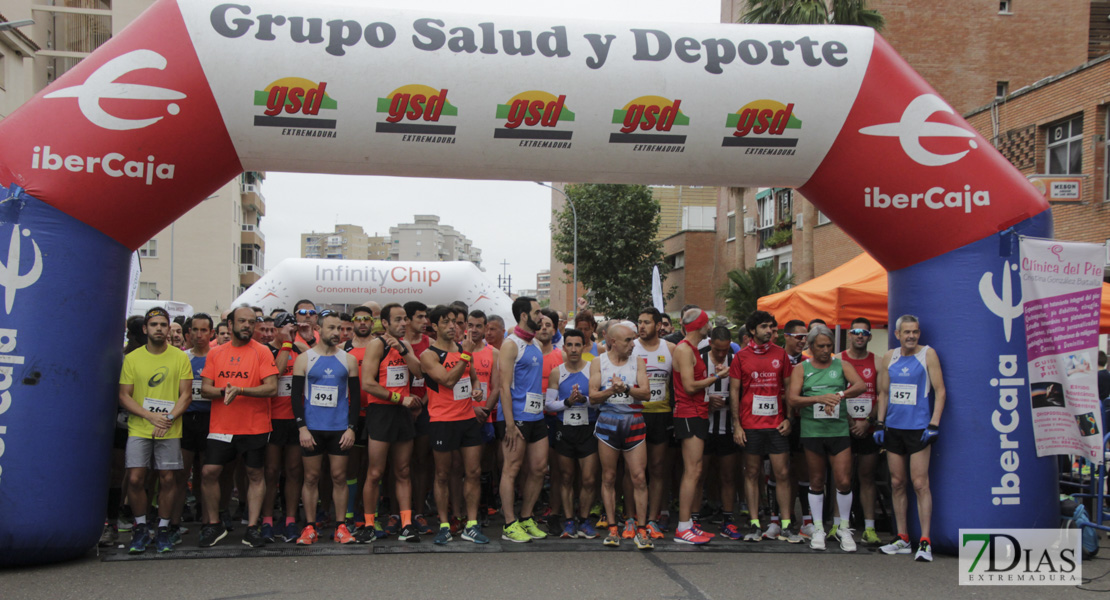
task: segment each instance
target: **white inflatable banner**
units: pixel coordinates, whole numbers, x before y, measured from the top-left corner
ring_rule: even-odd
[[[487,275],[472,263],[464,261],[444,262],[412,262],[303,259],[284,259],[235,300],[233,305],[246,304],[263,308],[266,313],[277,308],[291,310],[299,299],[309,299],[318,305],[335,304],[357,305],[373,300],[383,306],[391,302],[403,303],[414,300],[422,302],[430,307],[459,300],[466,303],[470,310],[481,310],[488,315],[496,314],[502,317],[508,326],[516,325],[511,310],[511,299],[490,280]]]

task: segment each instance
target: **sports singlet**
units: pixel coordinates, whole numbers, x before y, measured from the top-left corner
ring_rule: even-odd
[[[903,356],[900,349],[896,350],[888,368],[890,384],[885,422],[888,427],[913,430],[927,428],[931,417],[931,410],[929,398],[931,387],[926,361],[928,346],[921,346],[913,356]]]
[[[843,401],[833,409],[831,416],[826,412],[824,403],[803,406],[799,409],[801,421],[801,437],[841,437],[849,435],[847,412]],[[830,394],[845,390],[848,386],[845,380],[841,360],[834,356],[829,366],[823,369],[816,368],[809,359],[800,365],[804,370],[801,395],[808,397]]]
[[[599,356],[601,376],[601,390],[606,390],[612,387],[611,379],[616,374],[630,389],[636,385],[637,363],[630,357],[623,365],[617,366],[610,360],[608,351]],[[641,412],[642,404],[637,401],[627,391],[621,394],[615,394],[600,405],[600,413],[637,414]]]
[[[310,430],[323,431],[343,431],[347,429],[349,407],[347,353],[339,349],[335,355],[327,356],[319,354],[315,349],[310,349],[305,353],[307,358],[304,408],[305,424]]]
[[[670,385],[673,368],[673,361],[668,342],[659,338],[657,350],[650,351],[645,348],[638,337],[634,342],[631,358],[641,360],[646,359],[646,365],[651,393],[651,400],[643,404],[643,413],[668,413],[672,411],[670,393]]]

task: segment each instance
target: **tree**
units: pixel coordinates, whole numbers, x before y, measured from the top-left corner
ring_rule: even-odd
[[[741,17],[742,23],[783,24],[799,25],[804,24],[832,24],[865,26],[881,31],[886,22],[879,12],[866,6],[866,0],[782,0],[748,0],[749,9]]]
[[[726,312],[731,322],[743,324],[751,313],[757,310],[757,302],[759,298],[783,291],[794,283],[793,275],[788,275],[783,271],[777,271],[772,264],[768,263],[745,270],[732,270],[727,275],[727,281],[717,293],[726,300]]]
[[[670,269],[665,263],[662,245],[656,238],[661,221],[659,204],[647,187],[642,185],[572,184],[565,187],[565,193],[574,204],[578,214],[578,279],[592,293],[594,310],[611,318],[635,319],[640,309],[651,304],[651,287],[652,267],[657,265],[663,278]],[[564,274],[570,280],[574,258],[574,218],[568,202],[560,212],[555,212],[556,222],[552,227],[552,240],[556,259],[567,265]],[[664,299],[674,296],[673,286]]]

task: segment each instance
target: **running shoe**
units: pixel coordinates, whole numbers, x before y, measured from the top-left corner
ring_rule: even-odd
[[[606,518],[601,516],[596,523],[596,527],[599,529],[605,529],[610,526]]]
[[[413,521],[418,534],[423,535],[431,535],[436,533],[436,529],[430,525],[429,521],[422,515],[417,515]],[[387,526],[386,531],[389,531]]]
[[[180,545],[183,541],[182,537],[184,533],[187,533],[188,529],[178,525],[171,525],[170,530],[170,537],[171,543],[175,546]]]
[[[517,520],[503,528],[502,539],[508,541],[519,543],[526,543],[531,542],[534,538],[523,528],[521,521]]]
[[[766,530],[763,534],[763,538],[769,540],[779,540],[782,535],[782,528],[779,523],[772,521],[768,526]]]
[[[857,545],[853,537],[853,529],[846,527],[842,527],[837,529],[837,537],[839,540],[841,549],[845,552],[857,552]]]
[[[597,530],[588,518],[578,527],[577,537],[585,539],[594,539],[599,536]]]
[[[118,541],[118,534],[115,528],[110,522],[106,521],[100,538],[98,542],[98,547],[110,547],[115,546]]]
[[[578,537],[578,534],[575,520],[571,519],[566,519],[563,524],[560,538],[565,539],[573,539]]]
[[[831,528],[827,532],[827,537],[836,538],[839,527],[839,523],[834,523]]]
[[[716,534],[707,532],[703,530],[700,526],[697,521],[694,521],[692,529],[700,536],[710,539],[716,538]]]
[[[931,549],[931,544],[927,541],[920,541],[914,560],[921,562],[932,562],[933,559]]]
[[[743,538],[743,535],[738,527],[730,520],[723,522],[719,530],[722,535],[733,540],[739,540]],[[661,533],[659,537],[663,537]]]
[[[628,519],[625,521],[624,528],[622,534],[622,539],[633,539],[636,535],[637,531],[636,522],[632,519]]]
[[[401,528],[401,521],[399,515],[390,515],[388,518],[386,523],[383,528],[386,536],[396,536]],[[419,515],[418,519],[423,519],[423,517]],[[421,533],[426,533],[428,532],[421,531]]]
[[[156,548],[158,553],[165,553],[174,551],[174,546],[169,529],[168,527],[159,527],[156,539]]]
[[[128,553],[135,554],[144,553],[151,541],[147,524],[135,524],[131,530],[132,538]]]
[[[784,530],[782,535],[779,539],[788,543],[797,544],[804,542],[798,531],[796,526],[793,526]]]
[[[760,542],[763,538],[763,533],[760,527],[754,523],[750,523],[747,534],[743,536],[743,541],[750,542]]]
[[[274,543],[273,524],[263,523],[261,527],[261,532],[263,540],[267,543]]]
[[[597,501],[591,508],[589,512],[589,516],[594,517],[600,519],[602,514],[603,508],[601,503]]]
[[[350,544],[356,541],[354,537],[351,533],[346,523],[340,523],[336,528],[333,537],[333,541],[340,544]]]
[[[358,544],[368,544],[373,542],[376,537],[374,528],[363,525],[362,527],[358,527],[354,534],[355,542]]]
[[[878,545],[882,543],[876,532],[874,528],[871,528],[866,528],[861,538],[861,541],[866,544],[873,545]]]
[[[402,541],[416,543],[420,542],[418,530],[414,524],[411,524],[403,527],[400,533],[397,537],[398,541]]]
[[[219,511],[219,519],[223,526],[229,533],[234,531],[234,526],[235,524],[228,511]]]
[[[375,539],[383,539],[387,538],[389,534],[384,530],[380,522],[376,521],[374,525]],[[415,531],[415,528],[412,530]]]
[[[649,537],[653,539],[662,539],[665,537],[662,529],[657,522],[653,520],[654,521],[649,521],[645,529]]]
[[[603,541],[603,545],[613,547],[619,547],[621,538],[618,527],[614,525],[608,527],[608,534]]]
[[[315,527],[311,524],[304,527],[301,534],[296,541],[296,545],[310,545],[316,542],[318,537]]]
[[[444,527],[441,526],[435,536],[433,542],[437,545],[445,545],[452,541],[453,537],[452,537],[450,525]]]
[[[468,541],[478,544],[489,544],[489,538],[482,533],[481,529],[477,526],[466,527],[461,535],[462,539]]]
[[[891,555],[898,554],[909,554],[913,552],[912,547],[909,542],[898,536],[894,541],[889,544],[880,547],[879,550],[885,554]]]
[[[261,527],[257,525],[253,526],[248,526],[245,531],[242,543],[252,548],[256,548],[263,547],[265,544],[261,531]]]
[[[121,515],[117,519],[117,523],[116,528],[119,533],[127,533],[132,531],[134,524],[133,518],[129,516]]]
[[[459,535],[464,528],[465,530],[465,521],[457,516],[449,519],[449,524],[450,532],[452,536]]]
[[[545,539],[548,535],[540,529],[535,522],[534,518],[530,518],[518,521],[525,533],[535,540]]]
[[[811,537],[810,544],[810,549],[822,551],[826,549],[826,532],[821,529],[815,529]]]
[[[638,550],[654,550],[654,545],[650,537],[643,527],[639,527],[633,540]]]
[[[699,545],[704,545],[709,543],[710,539],[702,535],[694,528],[676,531],[674,538],[674,542],[682,544]]]
[[[661,513],[659,517],[656,521],[659,527],[660,531],[665,532],[669,531],[670,519],[670,515],[667,513]]]
[[[300,529],[295,521],[286,524],[283,529],[282,537],[285,543],[292,543],[298,540]]]
[[[815,526],[811,523],[807,523],[802,525],[799,531],[799,535],[805,540],[809,540],[815,530]]]
[[[205,524],[202,528],[198,546],[201,547],[211,547],[227,536],[228,532],[226,528],[219,522],[214,524]]]

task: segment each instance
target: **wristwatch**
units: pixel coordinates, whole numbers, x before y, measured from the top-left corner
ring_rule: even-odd
[[[165,416],[168,420],[172,422],[175,418],[173,414],[171,413],[167,413]]]
[[[845,392],[843,391],[838,391],[837,394],[838,398],[842,400],[845,398]]]

